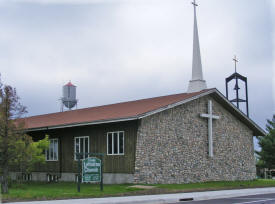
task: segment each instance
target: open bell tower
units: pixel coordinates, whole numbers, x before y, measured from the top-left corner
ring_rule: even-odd
[[[238,59],[237,61],[236,55],[233,60],[235,64],[235,72],[231,75],[225,79],[226,85],[226,97],[230,102],[235,103],[238,109],[240,109],[240,103],[246,103],[246,114],[249,118],[248,98],[248,92],[247,81],[247,77],[245,77],[237,73],[237,65]],[[235,98],[229,100],[229,94],[228,85],[231,80],[235,81],[235,85],[233,90],[235,91]],[[241,99],[240,96],[241,89],[239,86],[240,82],[243,82],[245,85],[245,99]]]

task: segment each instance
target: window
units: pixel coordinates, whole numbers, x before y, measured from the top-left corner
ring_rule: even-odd
[[[50,138],[49,143],[50,141],[49,148],[50,149],[46,150],[46,160],[49,161],[58,161],[58,139],[51,139]]]
[[[107,135],[107,155],[124,155],[124,132],[122,131],[118,131],[116,132],[108,132]]]
[[[75,153],[89,153],[89,136],[83,136],[81,137],[75,137]],[[83,159],[88,157],[90,155],[86,154],[88,155],[84,155],[84,154],[80,156],[80,159]],[[74,157],[76,161],[77,159],[76,154],[74,154]]]

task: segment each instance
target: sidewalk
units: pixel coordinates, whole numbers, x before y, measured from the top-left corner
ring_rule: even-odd
[[[116,197],[101,198],[81,199],[59,200],[47,201],[43,201],[25,202],[9,203],[12,204],[76,204],[74,203],[81,204],[160,204],[178,202],[182,199],[205,200],[211,199],[226,198],[234,197],[239,196],[244,196],[262,194],[275,193],[275,186],[270,188],[254,188],[250,189],[230,190],[212,191],[200,192],[184,193],[170,194],[152,195],[138,196]]]

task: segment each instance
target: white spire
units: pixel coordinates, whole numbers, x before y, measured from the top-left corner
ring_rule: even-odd
[[[191,3],[194,5],[194,27],[193,46],[193,53],[192,72],[192,80],[189,81],[188,91],[186,92],[190,93],[193,92],[197,92],[207,88],[205,79],[204,81],[203,78],[202,67],[201,60],[200,49],[199,40],[197,23],[196,12],[196,6],[198,6],[195,1]]]

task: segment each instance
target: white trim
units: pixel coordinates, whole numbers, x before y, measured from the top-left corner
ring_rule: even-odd
[[[77,161],[76,154],[75,155],[76,151],[76,140],[79,139],[84,139],[83,142],[83,147],[84,145],[83,150],[84,154],[85,152],[85,138],[88,138],[88,153],[90,153],[90,142],[89,137],[91,136],[77,136],[75,137],[74,138],[74,160]],[[78,154],[80,151],[80,146],[81,142],[79,142],[79,150]]]
[[[50,150],[50,145],[48,150],[46,150],[45,159],[47,161],[58,161],[59,159],[59,139],[57,138],[53,138],[49,139],[51,145],[52,140],[53,141],[56,141],[57,143],[57,154],[56,152],[57,159],[53,159],[53,158],[48,160],[47,157],[48,153],[49,154],[49,158],[50,158],[50,154],[49,150]],[[54,150],[55,147],[53,142],[53,144],[53,152],[55,149]]]
[[[137,120],[139,118],[137,117],[129,117],[127,118],[123,118],[107,120],[96,121],[90,122],[76,123],[65,125],[52,126],[48,127],[35,128],[29,129],[27,129],[26,128],[27,132],[37,131],[53,129],[57,129],[71,127],[85,126],[90,125],[103,124],[117,122],[129,121],[133,120]]]
[[[106,137],[107,135],[107,155],[114,156],[125,155],[125,132],[123,131],[114,131],[112,132],[107,132]],[[120,144],[119,139],[120,138],[119,135],[121,133],[123,133],[123,153],[120,153],[120,149],[119,148]],[[118,153],[115,154],[114,151],[114,133],[117,133],[117,147]],[[113,153],[109,154],[109,139],[108,134],[112,134],[112,152]]]

